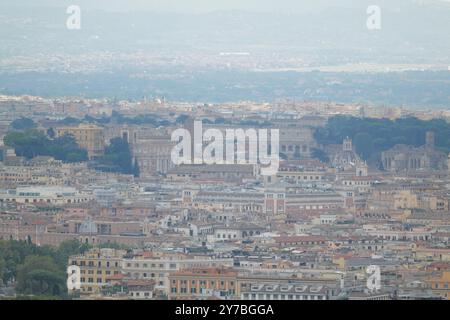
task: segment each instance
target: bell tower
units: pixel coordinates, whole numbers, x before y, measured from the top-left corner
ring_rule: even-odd
[[[348,137],[346,137],[343,141],[343,151],[353,151],[352,141],[353,140]]]

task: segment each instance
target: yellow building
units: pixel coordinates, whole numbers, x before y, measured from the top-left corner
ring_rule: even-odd
[[[121,272],[121,264],[122,258],[125,252],[121,250],[109,249],[103,249],[95,248],[81,255],[71,256],[69,258],[69,265],[75,265],[80,267],[81,279],[80,277],[81,286],[80,293],[84,294],[97,293],[107,282],[107,278],[113,275],[119,275]]]
[[[216,295],[221,297],[236,298],[237,280],[237,271],[230,268],[200,268],[196,269],[183,270],[169,274],[170,291],[169,296],[170,299],[205,299]]]
[[[103,154],[105,145],[104,140],[103,128],[95,125],[89,124],[81,124],[76,127],[62,127],[56,128],[56,136],[59,137],[63,136],[67,134],[74,136],[77,143],[80,147],[86,149],[88,153],[90,159],[97,156],[101,156]]]
[[[415,259],[420,261],[437,262],[450,262],[450,250],[449,250],[445,248],[433,248],[418,246],[414,246],[412,249],[413,254]]]
[[[409,190],[401,190],[394,195],[394,208],[398,209],[417,208],[418,208],[418,202],[417,195],[413,193]]]
[[[427,281],[432,291],[445,299],[450,300],[450,291],[449,287],[450,279],[450,271],[444,271],[440,277],[437,277],[431,278]]]

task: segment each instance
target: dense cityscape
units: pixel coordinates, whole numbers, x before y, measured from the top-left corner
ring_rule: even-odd
[[[448,219],[450,200],[450,157],[448,111],[413,111],[401,108],[373,108],[368,106],[282,101],[273,104],[245,102],[213,105],[201,105],[158,100],[134,102],[73,99],[46,99],[28,96],[14,97],[3,96],[1,100],[3,141],[0,171],[1,192],[0,261],[3,297],[47,296],[83,299],[172,299],[319,300],[342,299],[449,299],[450,257]],[[193,119],[203,121],[203,130],[213,127],[222,130],[230,128],[275,127],[280,130],[280,165],[276,174],[264,177],[257,166],[249,164],[173,165],[171,132],[180,126],[192,130]],[[80,266],[81,290],[67,292],[65,269],[71,265]],[[368,291],[366,268],[372,265],[381,267],[381,288]],[[372,126],[377,134],[370,136]]]
[[[210,317],[214,314],[291,316],[292,310],[277,303],[295,303],[295,312],[305,301],[402,300],[450,300],[450,46],[448,40],[450,2],[445,0],[378,0],[378,4],[340,0],[269,1],[139,0],[79,0],[76,5],[65,0],[17,0],[0,2],[0,300],[14,303],[18,300],[57,300],[80,304],[90,300],[120,301],[140,300],[178,319],[182,316]]]

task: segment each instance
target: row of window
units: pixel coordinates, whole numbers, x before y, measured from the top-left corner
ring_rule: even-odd
[[[192,285],[196,285],[198,281],[199,285],[202,286],[206,286],[207,282],[206,280],[193,280],[191,282]],[[182,285],[187,285],[188,281],[186,280],[181,280],[178,282]],[[212,281],[209,281],[210,287],[214,287],[216,282],[214,280],[210,280]],[[225,283],[224,281],[220,281],[220,286],[224,287]],[[234,281],[230,281],[230,286],[234,286]],[[172,280],[172,284],[175,285],[177,281],[176,280]]]
[[[94,270],[87,270],[88,271],[87,274],[93,275],[94,274]],[[102,274],[102,270],[97,270],[96,273],[97,275],[101,275]],[[105,271],[105,275],[110,275],[111,273],[111,271],[107,270]],[[86,270],[82,270],[79,272],[82,274],[86,274],[86,271]],[[115,275],[119,274],[119,271],[114,271],[113,274]]]
[[[80,261],[78,265],[78,262],[74,260],[72,261],[72,265],[86,266],[93,267],[95,266],[102,267],[102,261],[98,261],[96,264],[94,261],[88,261],[87,265],[86,262],[87,261]],[[106,263],[106,267],[111,267],[112,265],[108,260]],[[119,267],[119,262],[114,262],[114,267]]]
[[[235,290],[233,289],[231,289],[227,291],[221,291],[221,296],[223,296],[227,294],[229,295],[233,295],[235,294]],[[181,287],[179,293],[181,294],[185,294],[188,293],[188,292],[187,288],[185,288]],[[189,291],[192,294],[196,294],[198,293],[196,288],[194,287],[189,289],[191,290]],[[171,293],[175,294],[178,293],[178,291],[176,287],[172,287],[171,289]]]
[[[281,147],[281,151],[284,152],[288,151],[289,152],[294,152],[294,149],[296,153],[299,153],[301,149],[302,151],[303,152],[307,152],[308,149],[307,146],[303,145],[302,147],[298,146],[290,145],[282,145]]]
[[[156,267],[163,269],[165,268],[165,264],[159,264],[151,263],[153,264],[143,263],[126,263],[126,267],[133,268],[131,267],[138,268],[148,268],[149,266],[152,268],[158,268]],[[170,263],[169,265],[169,269],[176,269],[177,267],[178,266],[174,263]]]
[[[326,296],[324,295],[308,295],[286,294],[288,295],[282,294],[251,294],[245,293],[242,295],[244,300],[257,300],[255,299],[262,300],[326,300]]]

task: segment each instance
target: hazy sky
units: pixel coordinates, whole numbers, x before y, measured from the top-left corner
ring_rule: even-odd
[[[450,0],[32,0],[2,0],[3,3],[7,3],[12,5],[21,4],[34,5],[38,6],[47,5],[66,6],[72,4],[77,4],[83,7],[118,11],[139,10],[164,11],[193,13],[191,12],[206,12],[220,10],[272,11],[297,12],[301,12],[320,11],[332,7],[360,7],[375,4],[383,7],[395,9],[400,6],[407,5],[415,5],[439,3],[450,3]]]
[[[450,0],[222,0],[0,0],[0,57],[54,53],[86,53],[102,51],[123,52],[149,51],[168,52],[220,52],[224,51],[285,52],[298,55],[298,51],[329,64],[337,60],[371,61],[414,61],[420,63],[432,61],[446,64],[450,55],[450,43],[447,38],[450,27]],[[68,17],[66,10],[71,5],[79,5],[81,9],[82,28],[76,32],[69,32],[65,24]],[[366,23],[368,16],[366,9],[373,4],[380,6],[382,27],[375,32],[369,31]]]

